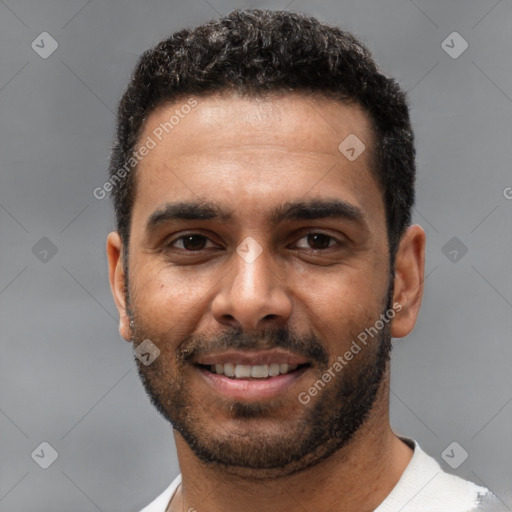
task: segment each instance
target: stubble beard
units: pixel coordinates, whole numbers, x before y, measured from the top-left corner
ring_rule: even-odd
[[[280,398],[263,402],[246,402],[233,400],[221,411],[242,426],[236,430],[230,430],[216,421],[215,411],[194,398],[188,391],[190,386],[184,370],[186,364],[177,357],[175,366],[168,365],[161,355],[148,367],[135,357],[139,375],[146,392],[154,406],[182,437],[196,456],[205,464],[218,466],[229,473],[250,478],[273,478],[292,474],[317,464],[347,446],[370,415],[383,380],[388,371],[391,347],[390,329],[387,324],[380,334],[334,377],[308,406],[297,403],[298,413],[281,425],[272,425],[276,428],[257,430],[258,421],[265,420],[266,425],[278,413],[282,403]],[[148,338],[160,347],[165,341],[140,326],[132,311],[130,315],[133,335],[132,340],[135,345]],[[319,355],[318,359],[323,362],[317,365],[313,382],[317,382],[332,364]],[[287,331],[279,330],[279,340],[290,340]]]
[[[378,336],[355,357],[320,393],[310,407],[302,405],[298,417],[274,430],[270,435],[250,428],[252,422],[262,418],[271,419],[281,405],[280,398],[265,403],[232,401],[228,408],[230,417],[248,423],[245,432],[230,432],[215,424],[207,405],[196,400],[187,392],[188,386],[183,370],[187,360],[194,355],[194,350],[211,348],[212,342],[196,337],[185,338],[178,346],[173,374],[163,357],[159,357],[150,365],[146,366],[134,356],[140,378],[150,400],[158,411],[184,439],[192,451],[201,462],[232,475],[252,479],[267,479],[291,475],[317,464],[349,445],[370,416],[376,400],[388,374],[392,347],[390,324],[386,323]],[[258,337],[247,337],[239,330],[227,332],[217,341],[217,347],[221,342],[228,348],[239,347],[248,342],[245,348],[271,348],[275,346],[293,349],[317,362],[315,382],[323,376],[331,363],[323,343],[315,337],[301,337],[285,328],[268,329]],[[128,268],[125,268],[126,283],[125,296],[134,346],[146,339],[153,340],[159,347],[170,342],[167,334],[163,338],[143,327],[131,305],[128,282]],[[384,314],[393,307],[393,262],[391,262],[385,303]],[[265,339],[266,347],[257,346]],[[352,333],[352,340],[356,339],[359,333]]]

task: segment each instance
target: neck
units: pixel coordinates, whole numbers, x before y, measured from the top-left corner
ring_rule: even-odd
[[[245,511],[254,512],[263,510],[271,512],[287,512],[291,509],[312,510],[355,510],[362,512],[375,510],[397,483],[411,458],[413,451],[394,434],[389,423],[389,374],[383,381],[370,416],[348,444],[327,459],[302,471],[272,480],[253,479],[226,472],[221,466],[214,464],[205,464],[198,459],[178,432],[174,432],[182,479],[182,483],[172,502],[170,512],[186,510],[206,510],[213,512]]]

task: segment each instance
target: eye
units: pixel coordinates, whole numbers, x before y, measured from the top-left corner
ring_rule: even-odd
[[[176,247],[183,250],[190,252],[195,251],[200,251],[206,248],[207,241],[211,243],[211,248],[216,246],[205,236],[200,234],[194,233],[188,233],[190,234],[183,235],[175,239],[169,243],[169,247]]]
[[[322,233],[310,233],[303,237],[296,243],[296,247],[303,249],[324,250],[338,244],[340,246],[341,242],[329,235]],[[300,245],[300,242],[305,240],[305,244]]]

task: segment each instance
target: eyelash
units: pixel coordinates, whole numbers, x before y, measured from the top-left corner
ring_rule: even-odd
[[[326,237],[335,242],[334,244],[330,245],[326,248],[322,249],[309,249],[315,251],[325,251],[335,246],[342,246],[343,242],[331,235],[318,231],[313,231],[306,233],[302,236],[296,241],[299,241],[312,235],[320,235]],[[174,239],[167,244],[166,244],[168,248],[173,248],[173,244],[188,237],[193,236],[201,237],[213,243],[207,236],[200,233],[194,232],[190,232],[182,235]],[[177,248],[180,250],[191,254],[195,254],[205,250],[206,248],[195,250],[188,250],[184,248]],[[299,248],[303,250],[306,248]]]

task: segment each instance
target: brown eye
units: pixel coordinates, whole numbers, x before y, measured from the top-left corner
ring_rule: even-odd
[[[323,250],[328,248],[336,244],[336,239],[329,235],[321,233],[311,233],[299,239],[299,242],[305,240],[307,245],[301,245],[300,243],[297,243],[297,247],[303,249]]]
[[[308,243],[315,249],[325,249],[329,247],[330,245],[329,243],[332,239],[332,237],[322,234],[310,234],[312,235],[308,235],[307,240],[308,238]]]
[[[169,246],[175,246],[177,243],[182,246],[177,248],[183,249],[187,251],[197,251],[205,249],[206,244],[209,239],[203,235],[197,234],[189,234],[180,237],[173,241]]]

